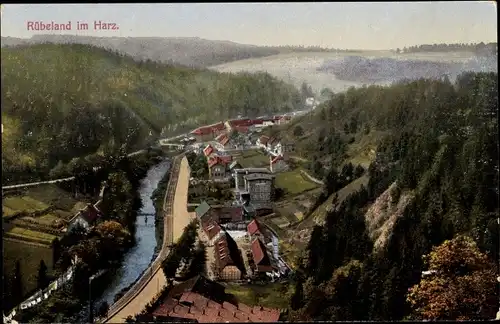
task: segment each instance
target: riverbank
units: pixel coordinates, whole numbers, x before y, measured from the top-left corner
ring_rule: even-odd
[[[99,306],[100,301],[111,304],[117,291],[131,283],[117,279],[125,277],[133,282],[149,264],[153,255],[157,243],[154,233],[154,209],[150,197],[152,192],[164,173],[165,168],[169,168],[169,161],[165,161],[158,164],[158,156],[138,156],[120,163],[115,170],[111,170],[108,179],[117,187],[107,193],[108,204],[105,208],[104,218],[116,220],[127,228],[131,228],[136,240],[135,244],[130,247],[124,246],[114,253],[114,258],[106,255],[101,249],[95,249],[94,243],[96,238],[84,235],[66,247],[66,256],[76,252],[77,254],[84,253],[86,257],[75,274],[75,279],[72,286],[68,286],[65,294],[48,299],[32,309],[19,315],[16,320],[23,322],[38,320],[46,322],[86,322],[88,295],[92,289],[92,294],[101,295],[94,305]],[[88,276],[102,269],[112,270],[103,277],[113,279],[104,283],[100,280],[96,280],[91,289],[88,288]],[[81,309],[75,313],[70,314],[62,309],[70,305],[71,299],[78,301]],[[145,217],[138,215],[147,207],[152,212],[146,225]],[[116,265],[130,263],[132,260],[138,263],[134,269],[127,269],[130,267],[116,267]],[[150,170],[156,170],[155,181],[147,178]],[[118,259],[110,263],[105,260]],[[109,285],[103,292],[102,286]],[[140,204],[133,203],[138,198]],[[143,255],[142,259],[136,258]],[[131,257],[132,253],[136,257]],[[105,263],[109,263],[106,267]]]
[[[192,215],[187,210],[187,190],[189,185],[190,169],[186,157],[183,157],[179,162],[174,161],[172,168],[172,174],[166,196],[165,215],[167,222],[165,225],[165,239],[162,250],[161,256],[168,254],[168,244],[175,241],[182,234],[183,230],[177,231],[184,224],[188,225]],[[146,305],[158,294],[166,283],[166,279],[161,267],[161,258],[157,258],[151,268],[151,274],[141,279],[133,291],[131,289],[129,298],[125,298],[121,305],[114,307],[116,310],[110,313],[110,317],[104,322],[111,323],[123,323],[128,316],[134,316],[142,311]],[[175,182],[175,186],[171,188],[172,182]]]

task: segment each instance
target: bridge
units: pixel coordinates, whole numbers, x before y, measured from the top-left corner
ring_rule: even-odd
[[[102,322],[107,323],[124,323],[127,316],[134,316],[142,311],[151,300],[156,296],[167,281],[161,268],[162,263],[168,254],[173,243],[177,241],[185,228],[191,220],[191,214],[187,212],[187,193],[189,185],[190,171],[189,165],[185,156],[182,154],[174,158],[172,165],[172,171],[164,199],[163,209],[164,215],[164,229],[163,242],[160,253],[150,266],[133,286],[126,292],[124,296],[111,306],[108,312],[108,317]]]

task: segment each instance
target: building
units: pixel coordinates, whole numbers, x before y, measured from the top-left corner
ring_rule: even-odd
[[[214,152],[215,154],[215,150],[209,143],[203,150],[203,154],[207,157],[211,156]]]
[[[81,210],[69,221],[68,232],[74,228],[80,226],[87,230],[94,226],[95,224],[102,215],[101,211],[93,205],[89,203],[86,207]]]
[[[288,166],[283,156],[281,155],[279,155],[274,157],[270,156],[270,168],[271,172],[276,173],[286,171],[288,168]]]
[[[283,156],[285,161],[287,161],[289,157],[289,154],[295,152],[295,143],[291,141],[287,140],[282,140],[278,143],[277,143],[274,149],[274,153],[277,155],[281,155]]]
[[[208,166],[210,179],[220,181],[227,180],[231,173],[227,173],[229,164],[232,162],[232,156],[226,155],[228,156],[210,156],[208,159]]]
[[[267,142],[266,149],[268,152],[272,152],[275,151],[276,147],[276,146],[279,142],[279,140],[275,137],[271,137]]]
[[[257,238],[264,240],[264,231],[259,223],[255,219],[247,225],[247,232],[251,241],[252,241]]]
[[[254,274],[259,274],[268,272],[271,273],[275,270],[272,263],[271,258],[268,253],[267,249],[264,244],[259,238],[255,238],[252,242],[251,248],[253,264],[253,270]]]
[[[223,133],[216,137],[215,140],[220,144],[221,148],[226,149],[230,147],[231,146],[229,134],[225,133]]]
[[[236,160],[234,160],[229,166],[229,171],[232,172],[236,169],[241,169],[242,167],[240,163]]]
[[[274,189],[274,180],[275,176],[266,168],[249,168],[245,169],[236,169],[232,172],[235,179],[235,191],[236,199],[242,201],[249,201],[253,203],[266,203],[272,201]]]
[[[235,223],[241,222],[245,220],[243,206],[210,206],[205,200],[194,210],[202,227],[210,221],[214,221],[218,224]]]
[[[243,279],[246,272],[242,256],[240,251],[234,239],[225,231],[214,243],[214,248],[215,266],[214,273],[219,280],[226,281],[240,280]]]
[[[202,224],[202,228],[207,237],[207,239],[206,244],[209,246],[213,246],[219,237],[221,235],[222,235],[223,231],[219,224],[214,220],[210,220]]]
[[[269,140],[269,137],[264,135],[261,135],[257,141],[256,140],[256,145],[261,148],[266,149],[267,149],[267,144]]]
[[[244,176],[245,186],[245,190],[240,191],[240,197],[244,200],[254,203],[271,202],[273,197],[274,181],[274,175],[270,174],[261,174],[255,173],[253,174],[249,174]]]
[[[226,127],[223,122],[222,122],[214,124],[198,128],[194,130],[190,133],[193,138],[194,136],[196,140],[200,142],[207,141],[214,139],[215,137],[226,131]]]
[[[291,116],[285,115],[283,116],[282,116],[277,120],[277,124],[280,125],[286,124],[290,122],[291,120]]]
[[[280,317],[280,310],[257,306],[252,307],[239,303],[231,302],[225,292],[225,287],[202,276],[197,276],[193,278],[174,286],[160,304],[151,313],[155,322],[187,322],[204,323],[250,322],[277,322]]]

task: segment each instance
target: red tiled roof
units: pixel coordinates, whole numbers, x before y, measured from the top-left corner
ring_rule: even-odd
[[[232,156],[228,155],[226,156],[213,156],[209,158],[208,163],[208,167],[211,168],[217,164],[221,164],[226,165],[231,163],[232,161]]]
[[[248,231],[250,235],[256,234],[260,234],[261,233],[259,225],[256,220],[253,220],[253,221],[249,223],[247,227],[247,231]]]
[[[208,161],[208,167],[211,168],[216,165],[219,164],[220,161],[219,160],[217,157],[210,157]]]
[[[226,232],[216,240],[214,245],[215,263],[220,270],[223,270],[227,266],[236,266],[239,270],[244,270],[244,268],[238,247],[232,237]]]
[[[222,134],[224,135],[218,140],[221,145],[225,145],[229,142],[229,138],[226,134]]]
[[[204,224],[203,223],[203,228],[209,239],[210,240],[212,239],[221,231],[221,227],[216,222],[211,219],[209,221]]]
[[[251,126],[253,121],[249,119],[232,119],[234,120],[229,120],[229,123],[231,127],[244,126]]]
[[[273,160],[272,158],[271,164],[274,164],[281,160],[283,160],[283,156],[282,155],[278,155],[280,156],[276,156]]]
[[[206,126],[200,127],[192,131],[191,134],[202,135],[206,135],[212,133],[216,131],[221,131],[225,129],[225,126],[223,122],[220,122],[218,123]]]
[[[269,266],[270,268],[270,260],[268,255],[267,254],[267,250],[261,240],[257,238],[252,243],[251,249],[255,265],[260,266]],[[267,270],[264,271],[270,271],[271,269]]]
[[[193,319],[200,323],[249,322],[278,322],[280,315],[279,310],[257,306],[252,308],[246,305],[238,303],[234,305],[225,301],[221,304],[215,302],[197,293],[189,292],[185,292],[179,299],[169,298],[152,312],[152,315],[158,317],[166,317],[182,319]],[[204,305],[206,306],[200,307],[197,305]]]
[[[247,126],[234,126],[233,128],[234,130],[239,132],[242,133],[247,133],[249,129]]]
[[[214,152],[214,149],[210,144],[206,146],[203,151],[206,157],[207,156],[208,156]]]
[[[269,141],[269,137],[264,135],[260,137],[259,140],[261,144],[266,145],[267,145],[268,141]]]

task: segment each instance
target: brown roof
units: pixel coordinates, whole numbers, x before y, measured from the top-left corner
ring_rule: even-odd
[[[283,160],[283,156],[281,155],[276,156],[274,159],[271,160],[271,164],[274,164],[281,160]]]
[[[269,137],[269,141],[268,139],[267,145],[271,145],[276,144],[279,142],[277,138],[275,137],[271,137],[270,139]]]
[[[228,155],[224,156],[213,156],[209,158],[208,163],[208,167],[211,168],[216,165],[219,164],[227,165],[231,163],[232,161],[232,156]]]
[[[206,297],[210,299],[212,303],[222,303],[225,299],[225,290],[224,286],[201,275],[198,275],[181,283],[174,286],[168,293],[167,298],[173,298],[180,299],[183,294],[187,292],[196,293]]]
[[[210,219],[209,221],[203,224],[203,229],[207,235],[209,239],[210,240],[214,238],[221,230],[221,228],[214,220]]]
[[[85,208],[85,209],[80,212],[80,216],[87,222],[90,224],[92,224],[95,220],[101,216],[101,214],[100,210],[99,210],[91,204],[89,202]]]
[[[228,207],[224,206],[225,207],[212,207],[213,211],[213,214],[216,215],[217,219],[219,220],[222,218],[230,218],[232,223],[233,222],[240,222],[243,220],[244,212],[243,207],[239,206],[232,206]]]
[[[229,123],[231,127],[244,126],[248,126],[252,125],[252,120],[248,119],[232,119],[234,120],[229,120]]]
[[[263,243],[260,239],[256,238],[252,243],[251,249],[253,257],[254,262],[257,267],[258,271],[272,271],[271,262],[269,257],[267,253],[267,250]]]
[[[236,266],[240,271],[244,272],[245,270],[242,258],[238,247],[236,243],[232,237],[225,231],[216,241],[214,245],[215,262],[218,268],[222,270],[227,266]]]
[[[192,319],[200,323],[248,322],[278,322],[280,315],[280,310],[257,306],[252,308],[246,305],[238,303],[234,305],[225,301],[219,302],[215,302],[200,294],[191,292],[185,292],[178,298],[169,298],[165,300],[163,304],[156,308],[152,313],[153,316],[160,317],[178,319]]]
[[[261,144],[266,145],[267,145],[268,141],[269,141],[269,137],[264,135],[260,137],[259,140]]]

